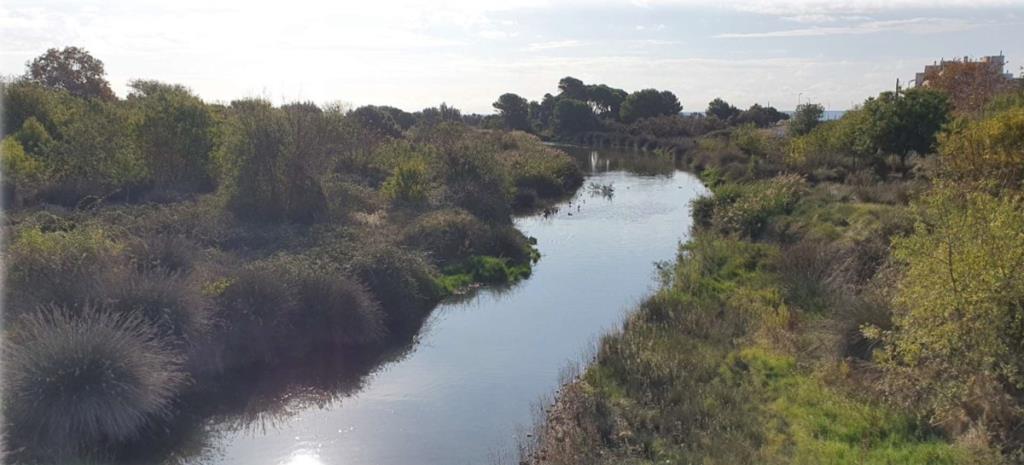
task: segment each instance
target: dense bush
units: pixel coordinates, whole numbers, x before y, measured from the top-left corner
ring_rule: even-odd
[[[998,112],[995,112],[977,120],[959,121],[949,132],[940,138],[940,152],[943,164],[949,169],[951,175],[962,180],[970,181],[993,182],[1001,186],[1017,189],[1024,189],[1024,104]]]
[[[35,228],[20,231],[8,248],[4,258],[9,271],[5,289],[7,293],[5,319],[30,311],[37,305],[52,303],[74,307],[87,304],[101,297],[110,272],[121,266],[121,247],[116,243],[101,228],[80,226],[69,230],[45,231]]]
[[[223,342],[225,357],[223,364],[227,367],[245,366],[260,363],[274,363],[287,356],[287,350],[294,344],[302,344],[306,342],[292,340],[295,335],[292,326],[293,315],[297,310],[295,291],[288,276],[288,269],[272,261],[263,261],[248,266],[230,279],[217,296],[218,308],[216,316],[218,321],[218,336]]]
[[[991,432],[1014,436],[1011,441],[1019,448],[1022,444],[1018,431],[1024,412],[1011,396],[1024,387],[1024,329],[1020,316],[1024,280],[1018,271],[1024,264],[1024,209],[1019,195],[1006,193],[1000,196],[976,192],[963,193],[944,185],[924,199],[914,234],[895,242],[894,256],[905,268],[897,288],[895,330],[881,337],[889,344],[882,361],[895,372],[893,380],[904,395],[934,412],[936,422],[956,432],[962,432],[976,422]]]
[[[139,148],[147,166],[149,177],[157,187],[181,190],[206,190],[212,187],[214,173],[211,156],[214,147],[215,127],[214,117],[209,107],[189,90],[181,86],[164,84],[154,81],[135,80],[130,84],[133,90],[127,101],[136,108],[139,116],[134,126]]]
[[[430,187],[426,164],[420,160],[412,159],[400,163],[394,170],[392,174],[384,183],[381,190],[388,199],[399,204],[412,206],[424,204],[427,200]]]
[[[411,246],[416,246],[427,252],[431,258],[443,264],[462,259],[474,254],[483,253],[488,233],[488,227],[477,218],[465,211],[456,209],[438,211],[429,213],[420,218],[403,232],[403,242]]]
[[[299,277],[296,288],[298,309],[295,313],[293,325],[296,339],[309,341],[313,345],[317,345],[336,348],[377,342],[385,336],[384,316],[378,304],[365,286],[346,276],[306,271]]]
[[[713,198],[697,200],[694,207],[694,218],[698,225],[709,227],[727,234],[737,234],[743,237],[757,238],[764,230],[769,220],[774,216],[789,212],[806,188],[805,180],[795,175],[784,175],[769,180],[743,185],[730,184],[717,189]]]
[[[327,209],[321,184],[315,175],[316,163],[325,148],[318,139],[322,128],[308,127],[319,119],[320,111],[314,107],[307,112],[301,108],[276,109],[267,102],[258,100],[232,102],[233,117],[227,129],[220,160],[224,176],[229,208],[240,218],[248,221],[269,222],[290,221],[308,223],[320,220]]]
[[[152,326],[162,339],[178,346],[192,346],[203,340],[208,334],[212,324],[211,306],[198,289],[191,283],[181,276],[161,273],[149,273],[125,278],[107,291],[110,311],[123,314],[137,314]]]
[[[437,301],[444,291],[437,281],[435,273],[424,258],[398,247],[378,246],[370,246],[363,250],[359,250],[348,265],[350,273],[366,286],[379,301],[385,313],[385,319],[388,329],[407,330],[421,322],[429,305]]]
[[[72,312],[58,307],[49,307],[18,320],[12,328],[5,328],[4,413],[6,423],[18,426],[6,431],[20,443],[32,446],[30,453],[64,459],[90,452],[98,445],[110,441],[117,442],[136,437],[153,421],[168,416],[176,394],[186,380],[180,368],[182,362],[139,315],[114,313],[91,309]]]

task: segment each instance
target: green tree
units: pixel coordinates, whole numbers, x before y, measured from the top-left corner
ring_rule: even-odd
[[[705,113],[709,117],[715,117],[724,122],[728,122],[740,114],[740,110],[727,102],[720,98],[716,98],[709,103]]]
[[[584,102],[579,100],[569,99],[558,99],[554,109],[553,115],[554,129],[556,133],[564,135],[571,135],[591,130],[596,126],[596,119],[591,107]]]
[[[529,130],[529,105],[526,99],[512,93],[505,93],[499,97],[497,101],[493,103],[493,107],[498,110],[504,124],[505,129],[510,130]]]
[[[84,49],[76,47],[66,47],[62,50],[52,48],[42,55],[27,64],[26,78],[50,88],[66,90],[74,96],[109,100],[116,99],[105,78],[104,66],[101,60],[95,58]]]
[[[824,113],[824,108],[821,104],[806,103],[798,106],[788,127],[789,134],[793,136],[799,136],[807,134],[821,123],[821,118]]]
[[[621,89],[613,88],[603,84],[587,86],[587,100],[591,105],[594,111],[603,117],[610,117],[618,119],[622,104],[628,96],[627,92]]]
[[[682,111],[682,107],[677,98],[671,91],[658,91],[654,89],[645,89],[631,94],[623,101],[620,111],[621,119],[626,122],[632,122],[639,119],[667,115],[674,115],[678,114]]]
[[[581,80],[571,77],[564,77],[559,82],[558,87],[560,91],[559,97],[563,98],[572,99],[583,101],[587,101],[587,89],[585,84]]]
[[[925,88],[914,88],[902,93],[884,92],[876,98],[868,99],[862,107],[868,118],[869,126],[868,131],[875,147],[885,153],[897,154],[900,158],[901,166],[906,167],[906,159],[910,153],[925,154],[930,153],[934,150],[938,132],[948,120],[950,109],[948,98],[942,92]]]
[[[132,90],[127,100],[138,109],[138,119],[135,125],[135,131],[139,147],[148,167],[151,179],[157,186],[187,191],[206,190],[213,187],[213,173],[211,161],[211,153],[214,147],[215,128],[216,124],[212,113],[206,104],[184,86],[137,80],[130,83]]]

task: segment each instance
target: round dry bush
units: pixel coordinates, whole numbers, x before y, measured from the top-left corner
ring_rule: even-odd
[[[433,212],[424,215],[408,228],[403,235],[403,243],[427,251],[437,263],[444,264],[468,257],[470,255],[480,253],[479,249],[485,245],[487,233],[487,227],[478,219],[464,210],[458,209],[452,209]]]
[[[329,346],[333,347],[365,344],[377,341],[385,334],[384,317],[379,305],[364,286],[351,278],[318,273],[309,273],[300,278],[297,287],[299,311],[295,313],[293,324],[297,335],[313,344]]]
[[[430,304],[440,298],[443,292],[435,277],[436,273],[422,257],[398,247],[376,246],[361,250],[349,264],[351,274],[365,284],[381,304],[386,314],[386,321],[390,329],[399,329],[412,327],[420,322]]]
[[[294,293],[289,284],[289,271],[272,263],[260,263],[243,269],[219,295],[218,324],[223,337],[225,351],[228,358],[225,362],[230,366],[242,366],[257,363],[272,363],[279,360],[288,344],[299,342],[292,338],[291,315],[296,309]]]
[[[4,414],[12,442],[36,455],[64,457],[88,452],[103,443],[123,441],[134,437],[152,421],[168,415],[175,395],[186,379],[181,369],[181,358],[161,340],[148,322],[136,314],[120,314],[89,308],[75,314],[59,307],[43,307],[39,312],[22,317],[7,332],[5,343]]]
[[[177,274],[148,273],[129,277],[119,282],[112,294],[111,310],[121,313],[137,313],[151,323],[160,335],[178,344],[190,345],[196,343],[207,334],[211,324],[211,311],[210,306],[200,290]]]

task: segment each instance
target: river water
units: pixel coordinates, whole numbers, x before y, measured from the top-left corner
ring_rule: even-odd
[[[690,201],[706,191],[693,175],[675,169],[671,162],[652,155],[569,149],[588,174],[584,186],[572,199],[559,205],[557,213],[518,218],[517,227],[536,239],[542,256],[530,278],[508,289],[484,289],[465,299],[443,303],[433,312],[415,342],[396,357],[329,395],[307,396],[297,387],[270,402],[274,408],[248,407],[245,415],[220,415],[206,421],[201,429],[201,447],[172,461],[176,463],[232,465],[413,465],[445,465],[513,463],[516,433],[531,424],[537,403],[557,389],[561,371],[587,354],[602,333],[619,326],[625,314],[656,287],[655,262],[671,260],[690,229]]]

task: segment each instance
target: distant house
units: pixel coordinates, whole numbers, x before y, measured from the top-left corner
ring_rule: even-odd
[[[1014,80],[1013,74],[1005,71],[1006,60],[1004,55],[1000,51],[1000,55],[984,56],[977,60],[972,59],[966,55],[962,59],[942,60],[934,63],[930,65],[926,65],[924,71],[916,73],[914,81],[915,86],[928,86],[929,80],[942,73],[947,66],[954,65],[965,64],[990,66],[998,74],[1002,76],[1008,81]]]

